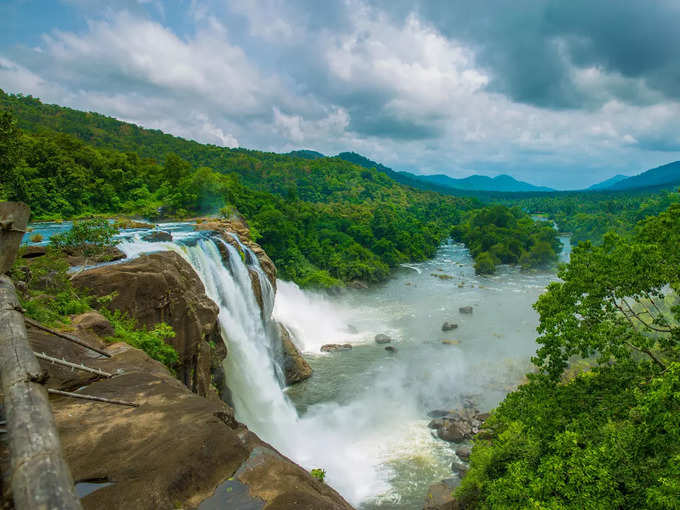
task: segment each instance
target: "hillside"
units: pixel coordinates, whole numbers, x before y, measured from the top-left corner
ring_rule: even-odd
[[[614,176],[598,183],[594,184],[587,188],[587,190],[602,190],[609,189],[613,185],[619,182],[629,178],[629,176],[618,174]]]
[[[105,116],[42,103],[35,98],[0,94],[0,146],[12,147],[7,164],[1,163],[0,199],[24,201],[30,205],[35,219],[64,219],[95,215],[135,215],[153,219],[212,214],[241,214],[248,220],[264,249],[273,257],[282,277],[304,285],[331,286],[355,280],[374,282],[388,278],[391,269],[406,261],[423,260],[432,256],[465,211],[476,205],[473,200],[420,191],[399,184],[377,170],[361,167],[337,158],[304,159],[300,157],[206,145],[146,129]]]
[[[487,176],[479,175],[472,175],[465,178],[457,179],[441,174],[434,175],[422,175],[414,176],[419,180],[436,184],[447,187],[461,190],[482,191],[507,192],[525,192],[538,191],[545,192],[554,190],[550,188],[541,186],[537,186],[521,181],[519,181],[508,175],[502,174],[492,178]]]
[[[550,188],[532,185],[525,182],[519,181],[508,175],[500,175],[493,178],[480,175],[473,175],[459,180],[442,174],[430,175],[417,175],[409,172],[401,171],[397,172],[388,167],[353,152],[342,152],[337,157],[367,168],[375,168],[401,183],[416,187],[423,187],[436,191],[460,194],[465,191],[481,192],[522,192],[545,191],[555,191]]]
[[[680,183],[680,161],[676,161],[651,169],[639,174],[617,182],[607,188],[609,190],[625,190],[658,186],[669,185]]]

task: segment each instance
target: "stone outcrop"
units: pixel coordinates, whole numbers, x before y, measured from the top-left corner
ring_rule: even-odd
[[[134,509],[138,510],[216,508],[316,509],[347,510],[352,508],[333,489],[315,479],[305,470],[283,456],[234,419],[233,410],[223,402],[204,398],[192,393],[163,366],[141,351],[123,343],[105,345],[92,332],[97,328],[79,329],[91,321],[82,317],[77,334],[89,332],[88,340],[107,350],[113,356],[108,359],[46,333],[29,330],[32,348],[57,356],[68,352],[68,359],[117,374],[114,378],[93,380],[88,376],[77,384],[86,388],[76,390],[90,395],[136,402],[140,406],[133,408],[62,397],[50,397],[65,457],[76,483],[96,480],[108,482],[81,499],[85,510],[103,509]],[[59,381],[55,366],[46,365],[52,384],[62,389],[74,390],[73,381]],[[206,499],[217,506],[201,506]]]
[[[286,384],[289,385],[297,383],[307,379],[312,376],[312,369],[296,347],[292,340],[290,332],[282,324],[277,323],[279,330],[279,335],[281,342],[283,361],[283,370]]]
[[[86,266],[121,260],[126,258],[125,253],[115,246],[109,246],[102,249],[95,255],[86,257],[80,252],[70,248],[64,249],[68,262],[70,266]],[[46,255],[48,246],[43,245],[35,245],[22,248],[19,257],[29,260],[37,258]]]
[[[484,421],[488,418],[489,414],[480,412],[471,407],[467,407],[461,410],[453,410],[432,420],[427,427],[437,430],[437,434],[442,440],[458,443],[472,439],[475,435],[487,433],[486,429],[482,429]],[[436,410],[434,413],[439,414]]]
[[[218,307],[206,296],[204,286],[190,265],[175,252],[161,252],[141,256],[128,262],[89,269],[78,274],[72,280],[76,287],[89,290],[95,296],[113,296],[107,306],[113,310],[119,310],[133,318],[142,326],[152,327],[161,321],[169,324],[175,332],[175,337],[166,341],[178,351],[179,359],[176,376],[189,388],[200,395],[207,395],[211,390],[211,367],[220,368],[213,358],[224,359],[226,352],[217,320]]]
[[[472,314],[473,312],[473,307],[468,305],[469,306],[460,307],[459,309],[459,313],[464,314]]]

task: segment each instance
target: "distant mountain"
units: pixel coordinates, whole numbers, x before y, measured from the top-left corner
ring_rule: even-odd
[[[675,184],[680,182],[680,161],[676,161],[646,171],[640,174],[621,180],[606,188],[608,190],[625,190]]]
[[[599,183],[594,184],[587,188],[589,190],[600,190],[607,189],[611,186],[621,181],[629,178],[630,177],[620,174],[616,175]]]
[[[545,191],[555,191],[547,187],[533,185],[525,182],[519,181],[508,175],[503,174],[492,178],[487,176],[477,175],[473,175],[465,178],[457,179],[441,174],[435,175],[419,175],[415,177],[421,180],[438,184],[442,186],[463,190],[510,192]]]
[[[286,155],[297,157],[304,159],[308,159],[312,160],[319,159],[326,157],[325,155],[316,151],[310,150],[296,150],[288,153]]]
[[[540,191],[555,191],[549,188],[533,185],[525,182],[519,181],[508,175],[502,175],[492,178],[480,175],[474,175],[460,179],[455,179],[442,174],[432,175],[418,175],[402,171],[397,172],[379,163],[373,161],[363,156],[353,152],[342,152],[337,157],[367,168],[375,168],[401,183],[416,187],[431,189],[436,191],[449,190],[474,191],[515,192]]]

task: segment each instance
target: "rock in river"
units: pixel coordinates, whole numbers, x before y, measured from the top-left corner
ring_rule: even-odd
[[[384,334],[379,334],[375,336],[375,342],[378,344],[383,344],[390,343],[392,339],[388,336]]]
[[[321,352],[335,352],[340,351],[351,350],[353,345],[349,344],[326,344],[321,347]]]
[[[473,308],[474,307],[470,306],[459,307],[459,313],[464,314],[472,314],[473,312]]]
[[[159,230],[154,230],[147,233],[142,236],[142,240],[150,242],[159,242],[172,241],[172,237],[171,233],[165,231]]]
[[[442,331],[449,331],[458,328],[458,324],[445,321],[442,326]]]

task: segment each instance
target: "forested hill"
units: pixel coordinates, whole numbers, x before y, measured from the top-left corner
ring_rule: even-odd
[[[451,235],[455,226],[466,220],[471,210],[482,207],[477,200],[415,189],[397,182],[378,170],[357,165],[337,157],[319,157],[310,150],[288,155],[202,144],[140,127],[105,116],[42,103],[34,98],[0,93],[0,199],[20,200],[30,204],[35,219],[63,219],[95,215],[136,215],[153,219],[212,214],[241,214],[248,220],[256,237],[276,263],[282,277],[306,285],[328,286],[355,280],[374,282],[388,277],[390,269],[406,261],[423,260],[432,256],[442,241]],[[518,221],[508,234],[525,240],[516,250],[516,262],[544,239],[530,222]],[[478,253],[489,253],[497,264],[504,260],[502,247],[490,248],[500,240],[495,234],[485,238]],[[527,215],[517,210],[519,220]]]

